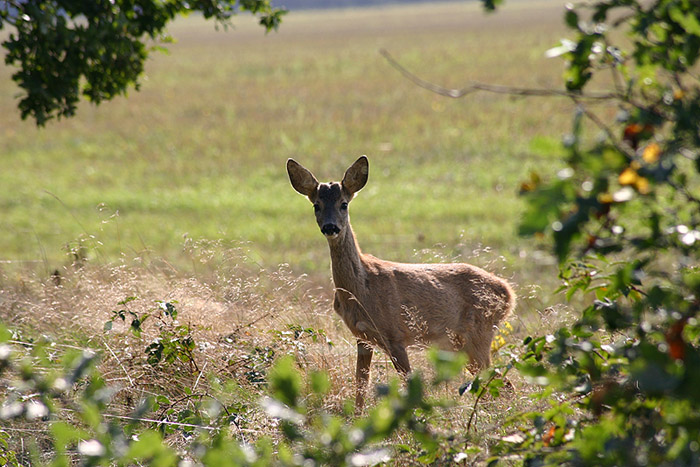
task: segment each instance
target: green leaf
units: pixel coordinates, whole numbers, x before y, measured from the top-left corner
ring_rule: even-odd
[[[331,387],[330,380],[328,374],[324,371],[313,371],[310,375],[311,385],[312,391],[316,394],[323,395],[327,394]]]
[[[162,301],[158,300],[160,301],[157,301],[159,307],[164,311],[166,315],[169,315],[172,319],[176,319],[178,314],[177,310],[173,304],[178,302],[176,301],[170,302],[166,302]]]
[[[0,323],[0,343],[4,343],[7,342],[13,338],[13,335],[11,331],[2,323]]]
[[[0,9],[0,28],[6,24],[14,26],[14,31],[3,40],[5,63],[18,69],[11,76],[21,91],[18,105],[22,118],[33,117],[38,126],[44,126],[48,120],[74,116],[80,100],[85,99],[97,104],[123,94],[132,87],[138,90],[145,63],[153,49],[151,42],[167,42],[166,26],[177,17],[198,11],[205,19],[214,18],[224,24],[239,11],[249,11],[259,18],[260,24],[268,31],[277,29],[286,10],[272,6],[269,0],[248,0],[237,2],[225,0],[184,2],[180,1],[151,1],[134,5],[134,1],[114,0],[107,2],[89,2],[36,0],[29,2],[12,2],[12,7],[4,6]],[[26,22],[20,18],[31,18]]]
[[[502,4],[504,0],[481,0],[484,8],[487,12],[494,12],[498,6]]]
[[[131,302],[137,300],[137,297],[133,296],[128,296],[130,297],[127,297],[123,300],[117,303],[120,305],[126,305]]]
[[[373,432],[377,434],[380,438],[391,432],[396,422],[397,423],[395,410],[392,410],[389,400],[383,400],[372,410],[368,421],[371,425]]]
[[[578,28],[579,18],[578,13],[572,8],[567,8],[566,12],[565,13],[565,22],[569,27],[573,29],[577,29]]]
[[[138,338],[141,337],[141,331],[142,333],[141,326],[141,320],[139,319],[135,319],[131,321],[130,329],[131,331],[134,336]]]
[[[290,356],[285,356],[277,360],[269,372],[268,380],[272,396],[283,403],[293,408],[297,407],[297,403],[301,393],[301,387],[302,383],[300,373],[296,370],[294,358]]]
[[[468,391],[473,394],[478,394],[482,387],[481,380],[480,376],[476,376],[469,386]]]
[[[547,231],[552,223],[559,217],[562,208],[562,204],[566,203],[572,196],[572,189],[568,180],[557,180],[548,185],[544,185],[535,189],[536,190],[523,193],[527,203],[527,205],[518,227],[518,234],[521,236],[529,236]]]
[[[138,435],[138,440],[130,444],[129,448],[122,460],[130,463],[147,461],[148,466],[161,467],[169,467],[177,464],[177,457],[174,451],[170,447],[166,445],[159,432],[152,430],[146,430]]]
[[[82,429],[61,421],[50,423],[50,430],[55,441],[54,445],[62,451],[71,446],[78,441],[82,439],[89,439],[90,436],[88,432]]]
[[[488,388],[488,392],[491,397],[496,398],[500,396],[500,391],[504,386],[505,384],[502,378],[495,378],[490,381]]]
[[[691,35],[700,36],[700,21],[698,18],[698,10],[683,12],[680,7],[676,5],[669,6],[668,12],[671,19],[680,25],[684,29],[686,33]]]
[[[158,403],[162,405],[167,406],[171,404],[170,400],[164,395],[157,395],[155,399],[157,403]]]
[[[461,352],[450,352],[433,347],[428,350],[427,355],[428,359],[434,366],[436,374],[433,382],[434,386],[443,382],[452,380],[461,374],[467,362],[467,357],[465,353]]]

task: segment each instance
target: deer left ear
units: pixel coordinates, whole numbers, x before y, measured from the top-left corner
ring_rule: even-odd
[[[354,194],[363,188],[368,181],[369,167],[368,158],[363,155],[348,168],[342,180],[342,185],[350,194]]]

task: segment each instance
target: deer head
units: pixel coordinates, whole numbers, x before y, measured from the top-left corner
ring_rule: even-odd
[[[347,169],[341,182],[319,183],[315,176],[307,169],[292,159],[287,160],[287,169],[291,183],[296,191],[308,197],[314,207],[316,220],[323,234],[329,239],[335,239],[349,227],[348,203],[353,199],[355,193],[364,187],[368,179],[369,169],[367,156],[362,156]]]

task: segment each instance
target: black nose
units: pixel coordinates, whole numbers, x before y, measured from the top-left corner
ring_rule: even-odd
[[[340,229],[337,225],[329,223],[328,224],[324,224],[321,228],[321,232],[325,235],[329,236],[338,234],[340,233]]]

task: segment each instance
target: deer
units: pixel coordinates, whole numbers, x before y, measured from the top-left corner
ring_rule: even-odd
[[[320,183],[311,172],[293,159],[288,159],[286,167],[292,187],[312,202],[317,223],[329,246],[334,290],[333,308],[356,338],[357,344],[355,411],[360,414],[363,410],[374,348],[378,347],[388,355],[397,372],[405,379],[411,371],[407,350],[411,346],[434,345],[441,349],[466,353],[469,359],[468,370],[475,373],[490,366],[492,341],[498,326],[515,308],[516,296],[508,281],[468,263],[402,263],[383,260],[362,252],[350,223],[348,207],[355,195],[366,185],[369,175],[369,162],[367,156],[361,156],[346,171],[341,182]]]

